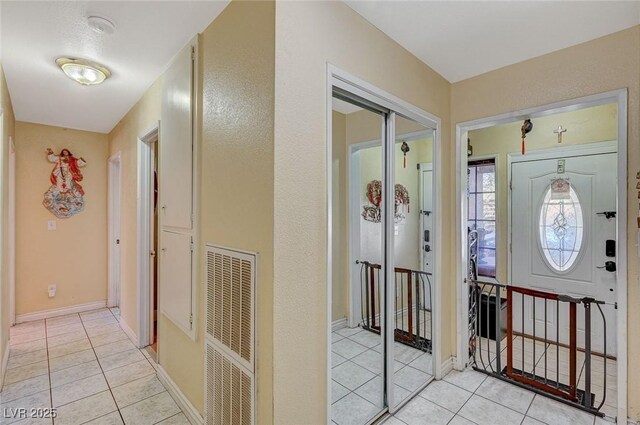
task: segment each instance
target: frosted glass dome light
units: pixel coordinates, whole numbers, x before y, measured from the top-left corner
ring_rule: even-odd
[[[67,76],[77,82],[83,85],[94,85],[102,83],[111,76],[111,72],[106,67],[83,59],[63,58],[56,59],[56,63]]]

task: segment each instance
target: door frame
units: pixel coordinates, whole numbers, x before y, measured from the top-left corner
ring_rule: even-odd
[[[433,180],[433,162],[424,163],[418,163],[418,169],[419,181],[418,188],[419,192],[418,196],[419,202],[419,210],[420,214],[419,221],[420,232],[418,236],[418,247],[420,254],[420,266],[421,270],[426,271],[424,268],[425,263],[424,238],[423,234],[424,230],[424,216],[421,212],[423,203],[424,186],[423,171],[432,171],[432,182]]]
[[[8,267],[9,293],[9,310],[10,326],[14,325],[16,321],[15,306],[16,274],[16,149],[13,137],[9,136],[9,149],[8,178],[9,182],[8,191]]]
[[[618,108],[617,141],[618,167],[617,190],[617,208],[618,216],[616,234],[616,240],[626,243],[618,243],[617,300],[618,305],[617,328],[617,424],[626,424],[627,420],[627,296],[628,287],[627,278],[627,220],[628,216],[627,203],[628,196],[627,185],[627,138],[627,116],[628,88],[616,90],[548,104],[456,124],[456,186],[455,191],[456,201],[456,250],[457,346],[456,369],[461,370],[468,365],[468,328],[466,324],[468,317],[468,305],[466,271],[467,267],[467,236],[466,232],[467,190],[466,170],[467,164],[467,138],[470,131],[518,121],[527,118],[534,118],[607,104],[616,103]]]
[[[121,238],[121,152],[117,152],[108,159],[108,265],[108,289],[107,306],[112,307],[119,307],[120,302],[121,254],[121,246],[120,241],[115,242]],[[116,244],[120,246],[117,249]]]
[[[154,182],[153,173],[154,149],[158,149],[160,141],[159,128],[160,124],[157,120],[148,130],[138,137],[137,146],[138,169],[137,184],[137,294],[138,349],[152,344],[153,328],[153,285],[151,284],[153,263],[151,259],[151,238],[153,234],[153,223],[154,207],[153,202]]]
[[[433,194],[436,205],[434,225],[434,238],[436,246],[441,246],[442,208],[440,184],[442,180],[441,173],[441,119],[327,62],[326,85],[326,130],[326,154],[325,158],[327,231],[326,236],[326,321],[326,349],[327,423],[331,422],[331,358],[332,288],[332,201],[333,197],[332,176],[332,103],[334,87],[339,88],[390,110],[391,122],[394,122],[396,112],[430,128],[434,128],[433,160],[434,172],[434,190]],[[442,374],[441,355],[442,346],[441,341],[441,284],[442,256],[434,252],[434,286],[433,339],[436,348],[433,352],[433,367],[435,378],[440,379]],[[393,178],[385,182],[384,192],[386,209],[394,204],[394,183]],[[394,372],[393,355],[386,355],[386,383],[392,387]],[[394,391],[388,393],[388,411],[393,414],[414,397],[408,398],[398,405],[394,403]],[[387,152],[386,175],[393,176],[394,156],[395,148]],[[386,328],[392,329],[393,303],[388,303],[385,316]],[[394,226],[388,226],[385,230],[386,246],[393,246],[394,238]],[[386,127],[385,140],[395,140],[395,131],[393,124]],[[393,332],[387,332],[385,346],[393,353]],[[386,264],[393,264],[393,249],[386,250],[385,260]],[[386,281],[393,281],[393,269],[386,270]],[[387,289],[387,299],[393,299],[393,288],[391,284]]]

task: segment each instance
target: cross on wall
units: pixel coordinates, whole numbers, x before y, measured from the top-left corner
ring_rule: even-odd
[[[554,133],[558,135],[558,143],[562,143],[562,134],[568,131],[567,130],[567,129],[562,127],[562,125],[559,125],[557,129],[553,131]]]

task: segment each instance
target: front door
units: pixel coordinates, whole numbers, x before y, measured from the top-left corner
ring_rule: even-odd
[[[616,262],[615,254],[612,250],[616,235],[616,201],[617,153],[562,157],[511,163],[511,285],[582,298],[586,296],[612,303],[616,300],[616,273],[603,268],[607,261]],[[607,354],[616,354],[616,317],[613,305],[604,305],[605,325],[596,307],[592,308],[592,350],[602,353],[604,349],[603,331],[606,326]],[[569,329],[567,304],[563,302],[557,318],[555,305],[548,304],[546,315],[546,336],[550,340],[568,344]],[[545,300],[537,299],[535,311],[529,296],[524,306],[524,334],[532,335],[535,322],[535,334],[539,337],[545,335]],[[578,306],[578,347],[584,347],[584,307]],[[522,303],[514,299],[514,317],[522,317]],[[514,319],[514,331],[521,332],[520,321]]]

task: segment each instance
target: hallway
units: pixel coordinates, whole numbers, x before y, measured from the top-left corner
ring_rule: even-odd
[[[0,395],[2,416],[20,416],[18,408],[33,409],[55,409],[55,419],[32,419],[0,417],[0,424],[117,424],[153,424],[174,425],[190,423],[157,377],[153,362],[146,351],[137,349],[120,327],[117,318],[119,312],[117,308],[97,310],[20,324],[11,328],[11,346],[4,387]]]

